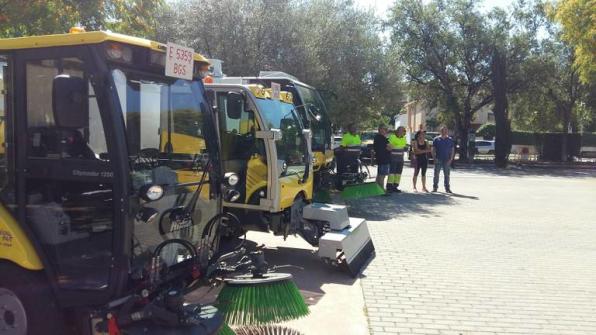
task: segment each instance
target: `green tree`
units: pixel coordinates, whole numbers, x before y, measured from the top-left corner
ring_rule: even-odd
[[[371,12],[361,11],[354,7],[351,1],[341,0],[317,0],[309,1],[287,0],[278,1],[264,0],[182,0],[173,5],[172,11],[163,13],[160,19],[159,40],[175,40],[188,45],[210,57],[222,59],[224,63],[224,72],[231,76],[256,76],[261,70],[273,70],[287,72],[316,87],[320,90],[330,112],[332,120],[339,127],[355,121],[362,123],[397,113],[401,107],[401,81],[396,68],[388,62],[379,34],[381,23]]]
[[[524,78],[523,89],[512,93],[513,118],[514,126],[519,129],[537,131],[576,132],[591,125],[595,107],[590,101],[590,87],[581,83],[577,67],[574,65],[576,52],[562,37],[560,27],[547,19],[546,11],[538,10],[532,13],[528,11],[526,17],[535,16],[530,21],[539,26],[544,36],[540,39],[534,38],[522,65],[517,71],[518,75]],[[567,137],[563,137],[562,146],[562,160],[568,159],[566,150]]]
[[[393,47],[397,49],[399,58],[405,69],[408,80],[416,86],[441,95],[441,102],[447,114],[453,119],[460,142],[460,159],[467,160],[468,152],[468,136],[474,113],[494,100],[490,86],[490,65],[493,52],[491,36],[485,25],[485,19],[476,6],[476,2],[471,0],[460,0],[447,2],[439,0],[433,0],[425,4],[419,0],[398,0],[393,8],[389,22],[392,32]]]
[[[493,111],[495,118],[495,163],[497,167],[506,167],[511,149],[511,114],[509,109],[511,96],[516,93],[527,89],[533,76],[523,71],[524,65],[528,60],[537,44],[537,33],[539,28],[544,21],[543,8],[541,2],[521,0],[517,2],[509,12],[499,8],[493,9],[487,16],[488,26],[492,37],[491,84],[493,99]]]
[[[108,29],[118,32],[143,37],[154,37],[155,28],[157,24],[155,19],[157,14],[166,8],[163,0],[100,0],[96,1],[78,0],[24,0],[20,1],[6,0],[0,0],[0,37],[15,37],[47,34],[66,33],[71,26],[80,25],[89,30],[104,30]]]
[[[551,15],[562,27],[561,39],[573,47],[574,53],[574,58],[573,63],[580,79],[583,84],[591,84],[596,78],[596,0],[559,0],[552,9]]]

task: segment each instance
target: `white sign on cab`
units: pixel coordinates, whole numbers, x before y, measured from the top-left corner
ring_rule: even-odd
[[[192,81],[194,65],[194,49],[182,46],[172,43],[168,43],[167,46],[165,70],[165,75],[167,76],[190,80]]]

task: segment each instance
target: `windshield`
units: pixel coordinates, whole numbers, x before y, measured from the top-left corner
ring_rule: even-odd
[[[329,143],[331,135],[329,122],[324,104],[319,94],[313,89],[298,85],[296,87],[302,101],[302,112],[306,111],[312,133],[312,142],[313,150],[324,150],[325,144]]]
[[[142,266],[145,258],[150,256],[156,245],[165,239],[177,238],[189,241],[193,244],[197,244],[201,237],[201,233],[207,220],[217,214],[218,206],[213,195],[216,189],[211,187],[210,173],[218,170],[217,139],[201,82],[183,80],[131,70],[113,69],[112,76],[124,122],[133,194],[140,194],[144,186],[159,185],[163,187],[164,193],[162,197],[153,201],[148,201],[141,195],[140,209],[134,222],[134,266]],[[166,264],[171,265],[185,260],[189,251],[175,244],[162,248],[160,257]],[[156,217],[143,222],[144,215]]]
[[[199,183],[202,174],[198,173],[208,160],[205,138],[204,105],[203,97],[197,82],[163,77],[155,77],[134,72],[125,72],[117,68],[112,73],[120,102],[126,127],[127,146],[133,178],[133,187],[137,189],[146,184],[168,185],[182,183]]]
[[[303,176],[307,162],[306,157],[306,148],[302,134],[302,127],[295,112],[293,104],[284,103],[277,100],[261,99],[256,99],[266,129],[279,129],[282,134],[282,139],[275,142],[277,150],[277,158],[282,169],[281,175],[296,174]]]

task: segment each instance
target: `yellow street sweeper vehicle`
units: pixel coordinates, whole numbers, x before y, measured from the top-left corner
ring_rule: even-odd
[[[72,33],[0,40],[0,108],[2,143],[0,157],[0,334],[180,334],[215,335],[223,325],[223,316],[209,303],[186,301],[187,293],[210,286],[214,278],[248,271],[263,274],[264,263],[256,251],[249,254],[238,248],[227,254],[219,253],[217,236],[224,225],[221,203],[222,194],[231,194],[222,173],[215,115],[207,101],[199,70],[207,64],[207,59],[187,48],[108,32],[85,32],[76,28]]]
[[[224,208],[242,219],[234,234],[238,236],[249,230],[271,231],[275,234],[286,237],[291,234],[298,234],[312,245],[319,247],[318,256],[333,264],[344,264],[355,275],[374,250],[365,219],[348,218],[346,206],[313,203],[313,163],[311,147],[311,130],[304,127],[292,93],[287,91],[277,91],[259,84],[244,84],[240,78],[234,85],[231,79],[222,83],[206,84],[206,89],[218,116],[222,163],[226,184],[234,186],[236,193],[224,196]]]
[[[300,119],[305,129],[311,129],[311,148],[312,152],[314,185],[316,189],[330,187],[330,181],[334,166],[334,158],[332,146],[332,135],[331,122],[325,104],[318,91],[313,87],[300,81],[295,77],[287,73],[276,71],[261,71],[258,77],[215,77],[213,81],[221,83],[233,83],[239,80],[244,84],[256,84],[263,85],[266,89],[276,85],[282,90],[291,93],[296,112]]]

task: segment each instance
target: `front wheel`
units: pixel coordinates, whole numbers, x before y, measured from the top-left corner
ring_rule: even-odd
[[[10,263],[0,263],[0,309],[0,335],[17,335],[38,334],[57,335],[64,334],[64,321],[62,313],[56,303],[50,288],[43,273],[26,270]]]

